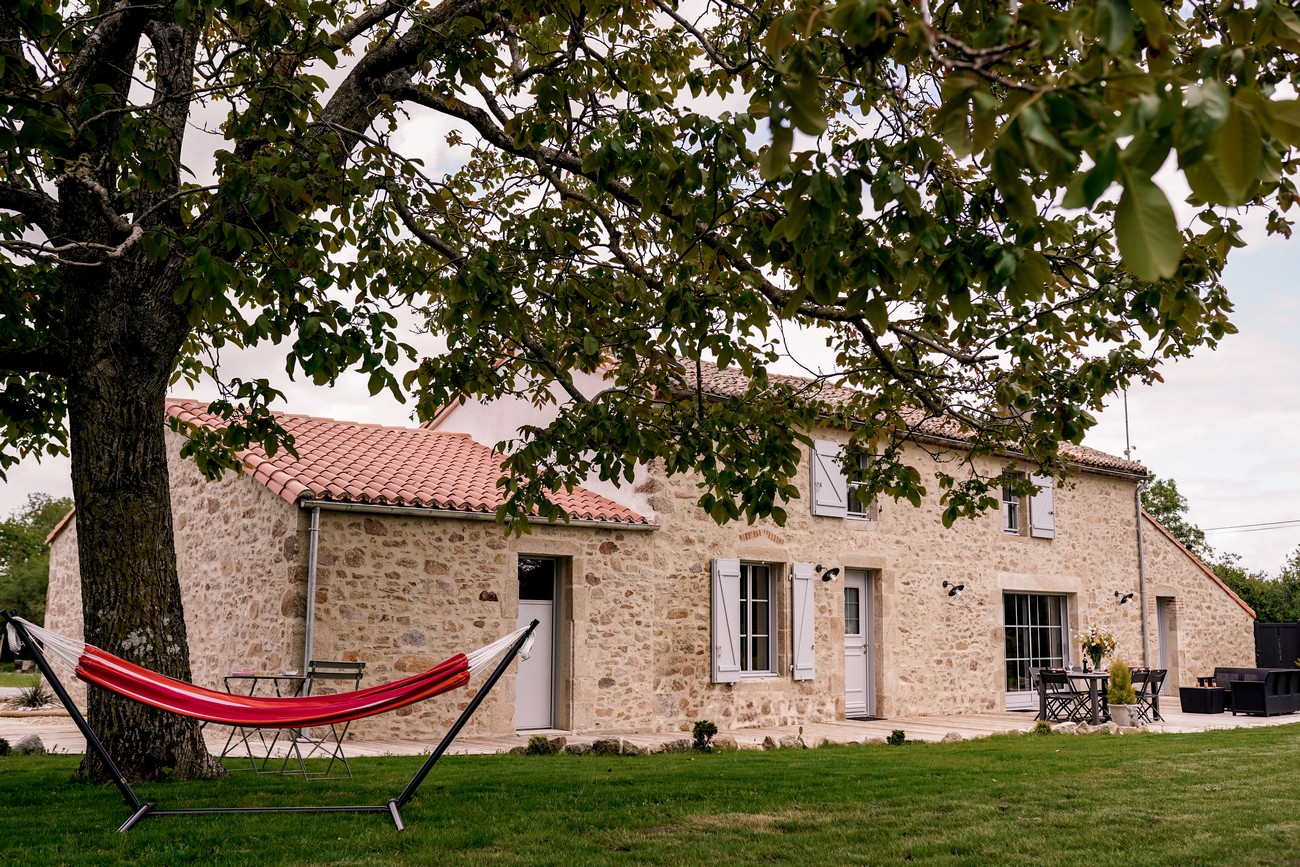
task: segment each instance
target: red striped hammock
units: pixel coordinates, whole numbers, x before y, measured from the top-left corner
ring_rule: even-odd
[[[520,629],[474,652],[457,654],[429,670],[404,679],[350,692],[317,696],[285,697],[242,696],[204,688],[153,672],[90,645],[56,634],[20,618],[16,618],[45,651],[73,669],[77,678],[146,705],[180,715],[215,723],[252,728],[301,728],[345,722],[394,710],[468,684],[473,674],[485,668],[527,630]],[[527,645],[519,653],[527,659]]]

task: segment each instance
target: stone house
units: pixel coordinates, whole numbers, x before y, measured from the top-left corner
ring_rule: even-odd
[[[1029,667],[1082,661],[1071,635],[1094,622],[1111,629],[1127,662],[1171,669],[1168,689],[1222,665],[1253,664],[1253,612],[1157,524],[1136,509],[1142,465],[1079,446],[1070,452],[1074,476],[1023,501],[1007,496],[1001,510],[944,529],[937,497],[910,504],[862,504],[845,481],[837,459],[847,431],[820,427],[786,524],[718,525],[697,508],[695,480],[648,466],[623,490],[598,483],[560,496],[569,524],[536,524],[530,534],[508,538],[493,520],[499,459],[484,443],[508,438],[521,423],[539,421],[531,405],[464,403],[447,409],[421,430],[283,415],[300,457],[246,453],[246,474],[208,483],[179,454],[181,435],[168,432],[178,553],[196,682],[215,687],[231,669],[300,670],[306,658],[363,660],[368,684],[393,679],[485,643],[536,616],[544,625],[533,657],[504,679],[471,724],[471,733],[494,734],[533,729],[680,731],[705,718],[725,727],[793,724],[856,717],[978,712],[1030,706]],[[81,629],[74,519],[51,534],[50,628],[75,634]],[[356,737],[434,739],[469,698],[462,692],[353,725]],[[923,475],[939,450],[959,446],[943,426],[921,427],[906,450]],[[214,423],[198,401],[171,401],[168,415],[195,424]],[[709,367],[705,388],[718,395],[744,386],[735,372]]]

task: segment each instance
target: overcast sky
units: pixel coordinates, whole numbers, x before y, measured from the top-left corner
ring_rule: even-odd
[[[1133,456],[1158,475],[1175,479],[1190,504],[1190,519],[1204,529],[1288,521],[1298,522],[1284,528],[1211,532],[1208,539],[1217,549],[1239,554],[1246,567],[1275,574],[1300,543],[1300,346],[1300,295],[1289,288],[1288,271],[1300,268],[1300,241],[1257,240],[1250,248],[1236,252],[1225,277],[1236,307],[1234,319],[1241,333],[1227,339],[1218,350],[1164,368],[1165,383],[1132,390],[1128,403]],[[406,424],[410,410],[386,394],[370,399],[361,377],[350,377],[332,390],[283,381],[288,411],[392,424]],[[40,464],[31,461],[10,471],[8,482],[0,484],[0,514],[8,514],[21,506],[31,491],[69,497],[71,489],[67,461],[53,459]],[[1116,455],[1125,449],[1123,403],[1117,398],[1102,416],[1087,444]],[[227,372],[251,375],[284,368],[279,350],[272,346],[244,358],[224,358]]]

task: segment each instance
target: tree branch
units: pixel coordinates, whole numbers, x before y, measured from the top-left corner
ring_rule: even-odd
[[[116,70],[124,57],[135,58],[134,46],[138,43],[151,16],[165,7],[151,0],[125,0],[122,4],[102,14],[99,22],[65,71],[61,85],[78,94],[88,84],[103,80],[103,68],[108,65]]]
[[[49,345],[38,345],[25,347],[0,347],[0,370],[18,373],[47,373],[55,376],[66,377],[71,371],[61,352]]]
[[[44,231],[47,236],[53,235],[58,221],[58,202],[41,190],[5,181],[0,181],[0,209],[17,212]]]

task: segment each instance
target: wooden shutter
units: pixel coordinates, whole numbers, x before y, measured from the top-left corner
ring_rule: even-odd
[[[740,562],[736,559],[715,559],[712,564],[712,680],[716,683],[730,683],[740,679]]]
[[[810,455],[812,496],[812,514],[817,515],[835,517],[845,517],[847,513],[847,483],[840,461],[842,445],[836,442],[824,441],[815,441],[813,450]]]
[[[1039,538],[1054,538],[1055,534],[1054,499],[1054,478],[1050,476],[1032,476],[1030,480],[1036,485],[1040,487],[1040,491],[1030,498],[1030,535]]]
[[[797,681],[814,679],[815,669],[815,618],[814,589],[816,583],[813,564],[795,562],[792,575],[792,665],[793,679]]]

